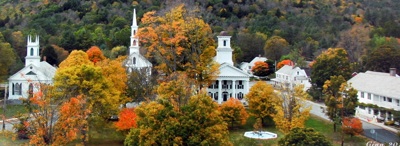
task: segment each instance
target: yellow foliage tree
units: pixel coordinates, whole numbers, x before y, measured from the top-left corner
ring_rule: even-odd
[[[303,90],[303,85],[300,85],[296,86],[292,89],[291,90],[288,86],[282,85],[282,88],[279,89],[279,102],[275,105],[276,113],[272,116],[274,121],[277,128],[284,133],[288,133],[291,129],[299,127],[299,128],[303,128],[305,122],[308,118],[310,113],[311,107],[305,107],[305,103],[308,98],[309,95],[305,92]]]
[[[223,103],[219,108],[219,109],[224,120],[226,122],[229,124],[230,124],[230,128],[234,128],[234,124],[238,124],[242,125],[246,124],[247,120],[247,119],[249,116],[246,110],[243,105],[239,100],[234,98],[230,98],[228,101]]]
[[[261,122],[264,123],[266,117],[272,116],[272,115],[276,113],[276,111],[274,107],[279,101],[277,94],[274,91],[273,87],[265,82],[259,81],[258,81],[251,87],[249,92],[245,97],[249,104],[249,108],[251,115],[256,116],[254,117],[259,118],[263,121]]]
[[[80,50],[75,50],[70,53],[70,54],[66,59],[59,64],[59,68],[58,70],[69,67],[73,66],[77,66],[87,64],[85,65],[92,64],[89,59],[87,54],[84,52]]]
[[[189,79],[188,78],[185,72],[175,72],[168,77],[167,81],[161,83],[157,89],[157,93],[159,98],[170,100],[172,104],[176,107],[180,107],[184,105],[188,102],[190,97],[195,93],[193,89],[196,89],[194,82]]]
[[[218,64],[213,61],[213,57],[215,56],[215,43],[212,37],[212,32],[210,26],[201,19],[188,14],[187,10],[184,7],[184,5],[180,5],[166,12],[164,16],[155,16],[155,12],[149,12],[145,14],[141,20],[144,27],[139,30],[138,34],[141,39],[141,44],[148,49],[147,56],[157,61],[157,65],[155,66],[159,71],[168,75],[176,71],[184,71],[188,73],[188,77],[196,80],[199,87],[208,86],[218,73]]]

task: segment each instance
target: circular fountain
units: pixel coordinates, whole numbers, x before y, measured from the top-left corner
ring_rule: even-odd
[[[260,139],[265,140],[270,139],[277,138],[277,134],[271,132],[263,131],[247,131],[249,132],[245,132],[244,135],[246,137],[256,139]]]

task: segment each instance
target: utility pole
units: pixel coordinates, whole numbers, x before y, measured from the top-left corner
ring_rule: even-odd
[[[4,98],[3,101],[3,119],[2,117],[3,121],[3,127],[2,131],[6,130],[5,129],[5,122],[6,114],[5,116],[6,112],[6,104],[7,100],[6,102],[7,92],[7,83],[5,86]]]

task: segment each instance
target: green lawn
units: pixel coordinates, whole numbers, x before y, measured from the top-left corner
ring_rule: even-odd
[[[18,113],[27,113],[27,109],[22,105],[7,105],[6,108],[6,118],[11,118],[15,117]],[[1,105],[0,108],[0,115],[4,114],[3,113],[3,105]]]
[[[341,143],[341,135],[339,132],[334,133],[333,126],[332,122],[325,120],[315,116],[312,116],[306,121],[305,126],[308,127],[313,128],[324,135],[333,142],[334,145],[340,145]],[[345,135],[344,140],[345,138],[345,140],[344,144],[350,146],[365,146],[369,139],[363,136],[354,136],[352,137]],[[338,126],[337,129],[338,131],[340,130],[340,126]]]

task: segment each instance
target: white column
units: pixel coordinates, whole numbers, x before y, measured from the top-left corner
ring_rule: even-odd
[[[218,104],[221,104],[222,102],[222,80],[218,80]]]
[[[249,87],[250,89],[249,85],[249,81],[247,80],[244,81],[244,87],[245,85],[244,89],[245,89],[244,93],[247,94],[249,91]]]
[[[232,80],[232,84],[233,90],[232,88],[233,94],[232,92],[233,96],[232,97],[236,99],[236,83],[235,85],[236,80]]]

